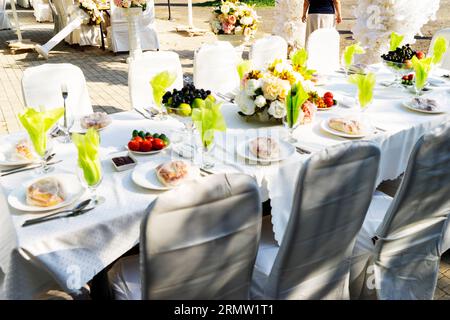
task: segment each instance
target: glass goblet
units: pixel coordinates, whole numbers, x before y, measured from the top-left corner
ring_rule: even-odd
[[[104,197],[98,195],[97,193],[97,189],[101,183],[103,179],[103,174],[100,163],[96,164],[99,166],[100,170],[100,177],[95,181],[89,181],[92,179],[86,179],[85,173],[84,170],[79,167],[77,169],[77,175],[83,187],[87,188],[89,191],[92,200],[97,204],[101,203],[105,201]]]
[[[214,148],[214,143],[212,143],[209,145],[203,144],[202,142],[202,153],[201,164],[201,168],[207,170],[212,168],[215,166],[215,162],[213,156],[212,157],[212,152]]]
[[[181,139],[179,147],[180,147],[179,154],[186,158],[193,158],[194,154],[192,153],[195,148],[195,144],[192,143],[193,138],[195,129],[193,121],[191,117],[191,110],[183,110],[179,108],[166,107],[167,112],[169,116],[178,121],[182,123],[184,127],[183,132],[184,137]]]
[[[294,134],[293,134],[295,130],[299,125],[299,115],[296,120],[295,122],[289,120],[286,114],[282,119],[284,127],[288,130],[288,138],[287,142],[291,143],[292,144],[298,142],[297,138],[295,138]]]

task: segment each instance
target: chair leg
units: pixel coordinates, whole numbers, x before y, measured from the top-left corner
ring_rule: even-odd
[[[169,16],[168,20],[172,20],[171,13],[171,7],[170,0],[168,0],[168,10]]]

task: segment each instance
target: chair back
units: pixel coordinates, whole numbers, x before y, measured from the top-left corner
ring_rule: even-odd
[[[61,86],[66,83],[68,94],[66,102],[68,121],[78,119],[84,115],[91,114],[93,111],[89,96],[85,78],[81,69],[74,65],[66,63],[61,64],[43,64],[39,66],[27,68],[23,73],[22,84],[22,90],[26,106],[36,108],[42,107],[46,109],[51,109],[64,106],[64,102],[61,91]]]
[[[349,299],[349,282],[350,260],[356,237],[362,225],[374,191],[380,156],[379,148],[369,142],[362,141],[334,146],[314,155],[303,165],[298,177],[293,206],[287,228],[269,276],[265,296],[275,299]]]
[[[450,209],[450,122],[448,122],[420,138],[412,151],[404,177],[395,197],[387,212],[383,221],[377,231],[375,251],[375,275],[380,281],[377,292],[378,298],[383,299],[432,299],[436,285],[439,270],[440,254],[440,244]]]
[[[139,58],[132,61],[129,66],[128,84],[130,92],[130,99],[133,108],[146,108],[154,103],[152,87],[151,88],[150,80],[157,74],[163,71],[168,71],[176,74],[177,77],[173,85],[168,89],[171,90],[175,88],[180,89],[183,87],[183,75],[181,63],[177,53],[169,51],[144,52]]]
[[[332,28],[323,28],[315,30],[309,37],[307,43],[308,59],[307,65],[309,69],[317,70],[318,74],[328,74],[333,72],[339,68],[340,36],[336,29]]]
[[[219,174],[209,176],[201,180],[189,183],[162,195],[150,206],[148,214],[142,223],[141,234],[141,278],[143,299],[248,299],[250,283],[260,235],[262,207],[256,182],[249,176],[241,174]]]
[[[440,36],[444,37],[447,41],[448,46],[447,51],[446,51],[442,60],[441,68],[448,70],[450,70],[450,28],[446,28],[440,30],[435,33],[430,44],[429,52],[429,56],[433,54],[433,48],[435,41],[438,36]]]
[[[6,12],[6,0],[0,0],[0,30],[7,29],[11,28],[11,25],[9,21],[8,16]]]
[[[256,40],[251,47],[250,52],[250,59],[252,62],[252,67],[255,69],[261,69],[265,67],[272,62],[277,59],[287,59],[288,50],[288,46],[286,41],[282,37],[278,36],[270,36],[260,39]]]
[[[204,44],[194,53],[194,71],[193,78],[195,87],[201,89],[210,90],[213,92],[218,92],[223,94],[227,94],[236,90],[239,86],[239,76],[237,71],[238,57],[235,48],[228,42],[219,41],[212,44]]]

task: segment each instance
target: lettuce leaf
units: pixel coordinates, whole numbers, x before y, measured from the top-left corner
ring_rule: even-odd
[[[100,138],[98,133],[93,127],[87,130],[86,135],[75,133],[72,135],[72,139],[78,151],[78,166],[82,169],[83,173],[86,183],[90,186],[94,186],[100,181],[101,177],[101,166],[100,162],[99,155]]]
[[[242,60],[237,66],[237,71],[239,75],[241,81],[243,79],[244,75],[250,71],[252,66],[252,62],[249,60]]]
[[[376,82],[376,77],[374,73],[369,73],[366,75],[358,74],[354,74],[349,76],[349,82],[356,85],[358,89],[358,98],[361,108],[367,107],[369,103],[371,103],[373,99],[373,93]]]
[[[220,110],[222,104],[213,102],[209,99],[206,99],[204,107],[198,108],[194,108],[192,112],[192,118],[195,125],[200,134],[202,143],[204,147],[209,147],[213,143],[214,139],[214,135],[215,131],[226,131],[226,124],[222,114]]]
[[[301,48],[294,53],[291,60],[292,60],[292,64],[295,66],[299,66],[303,67],[306,66],[307,61],[308,57],[308,54],[306,50],[307,49]]]
[[[309,97],[308,93],[305,91],[301,82],[299,82],[293,86],[289,92],[286,98],[286,111],[287,121],[290,128],[293,128],[297,122],[302,106]]]
[[[358,43],[346,47],[344,51],[344,62],[346,66],[347,67],[351,66],[353,62],[355,53],[356,54],[364,54],[365,52],[365,50],[361,47],[359,43]]]
[[[444,55],[447,50],[448,46],[448,44],[445,38],[441,36],[438,36],[435,41],[433,47],[433,52],[432,63],[434,64],[438,64],[441,62]]]
[[[153,90],[153,96],[155,104],[160,107],[162,103],[162,98],[163,96],[171,85],[175,82],[177,76],[173,73],[171,73],[167,71],[163,71],[163,72],[156,74],[150,81],[151,86]]]
[[[393,51],[397,49],[401,44],[403,42],[404,36],[399,34],[395,32],[392,32],[390,38],[390,51]]]
[[[418,90],[420,90],[424,88],[426,84],[429,74],[431,70],[431,66],[433,58],[429,57],[425,59],[418,59],[415,55],[411,60],[413,67],[415,71],[415,85]]]

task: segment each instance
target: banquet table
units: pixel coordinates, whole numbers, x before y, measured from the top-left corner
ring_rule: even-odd
[[[125,147],[134,129],[165,133],[170,137],[183,126],[173,118],[161,120],[150,120],[133,111],[111,114],[112,124],[100,132],[101,140],[101,155],[104,178],[97,192],[107,200],[87,214],[72,218],[60,219],[27,227],[21,227],[22,222],[39,215],[10,208],[10,214],[0,212],[0,222],[11,219],[13,237],[4,232],[0,233],[0,244],[15,242],[11,247],[17,250],[0,250],[0,268],[6,271],[5,288],[8,298],[28,298],[55,282],[68,292],[75,292],[102,270],[138,243],[140,224],[148,206],[162,192],[143,189],[131,180],[131,170],[116,172],[111,163],[111,157],[126,153]],[[267,165],[248,161],[237,155],[236,148],[239,143],[251,137],[267,135],[283,138],[286,134],[280,125],[271,125],[245,121],[237,112],[239,107],[224,102],[222,109],[228,128],[225,133],[217,133],[212,155],[216,161],[212,173],[229,172],[238,172],[252,175],[257,180],[263,200],[271,199],[273,229],[276,241],[281,244],[291,210],[297,174],[310,155],[297,153],[285,160]],[[381,148],[381,160],[377,182],[396,178],[405,170],[410,152],[417,141],[423,134],[445,122],[450,120],[450,80],[433,88],[429,94],[446,100],[449,113],[439,114],[427,114],[411,111],[403,106],[402,102],[412,98],[412,94],[400,89],[376,85],[374,102],[364,114],[378,130],[363,139],[372,141]],[[325,132],[320,128],[321,121],[333,115],[356,112],[354,108],[344,107],[355,95],[355,89],[346,82],[344,75],[336,73],[328,77],[327,84],[319,90],[334,92],[341,106],[329,111],[318,112],[312,124],[300,126],[294,133],[298,140],[297,146],[314,154],[330,146],[355,140],[338,137]],[[76,169],[76,151],[74,145],[55,142],[56,159],[64,159],[61,163],[55,165],[55,172],[74,173]],[[5,196],[34,176],[32,170],[0,178],[0,182]],[[157,163],[179,156],[170,148],[156,155],[137,157],[139,163]],[[377,65],[377,82],[392,78],[390,72]],[[14,139],[23,132],[2,137],[2,139]],[[199,161],[197,153],[194,163]]]

